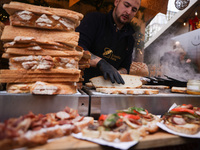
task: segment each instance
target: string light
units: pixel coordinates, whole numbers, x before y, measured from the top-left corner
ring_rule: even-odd
[[[195,12],[195,16],[198,16],[198,12],[196,10]]]

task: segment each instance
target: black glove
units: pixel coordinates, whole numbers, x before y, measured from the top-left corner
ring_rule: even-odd
[[[107,80],[108,76],[113,84],[114,82],[115,84],[115,80],[118,84],[125,84],[125,83],[121,76],[115,68],[106,61],[103,59],[101,59],[97,64],[97,68],[102,72],[105,80]]]

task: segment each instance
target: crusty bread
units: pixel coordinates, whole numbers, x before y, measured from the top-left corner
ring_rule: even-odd
[[[3,83],[30,83],[39,81],[46,82],[54,83],[69,82],[78,82],[80,77],[80,70],[76,69],[61,69],[43,70],[28,70],[30,71],[24,70],[13,70],[3,69],[5,70],[0,70],[0,82]]]
[[[16,55],[25,55],[23,56],[32,55],[40,55],[44,56],[48,55],[53,56],[57,56],[70,57],[74,56],[78,58],[80,60],[83,55],[83,52],[75,51],[65,51],[49,50],[47,49],[39,51],[31,51],[24,48],[9,48],[5,49],[5,52],[9,54]]]
[[[90,88],[94,88],[93,84],[91,83],[93,82],[89,82],[85,83],[86,86]]]
[[[178,93],[187,93],[187,87],[172,87],[171,90],[171,92]]]
[[[97,88],[138,88],[142,86],[142,83],[140,79],[140,76],[131,75],[125,74],[121,74],[122,77],[125,82],[124,86],[123,84],[114,83],[114,84],[110,82],[112,81],[108,80],[106,80],[102,77],[104,76],[100,76],[92,78],[90,80],[96,89]]]
[[[120,132],[106,131],[102,131],[101,134],[101,138],[107,141],[112,142],[116,139],[119,138],[121,134],[120,133]]]
[[[90,130],[86,128],[85,127],[82,131],[82,135],[86,137],[95,138],[99,138],[100,136],[100,134],[101,132],[97,130]]]
[[[40,30],[32,28],[25,28],[10,26],[5,26],[1,38],[2,41],[7,42],[15,41],[20,42],[29,42],[34,41],[40,43],[49,44],[58,43],[63,43],[72,47],[76,47],[78,45],[79,33],[80,32],[76,32],[70,31],[72,32],[52,31],[51,32],[48,30]]]
[[[159,90],[155,89],[123,89],[115,88],[117,89],[113,88],[96,88],[96,91],[99,92],[110,94],[129,94],[133,95],[146,94],[146,95],[157,94],[159,93]]]
[[[3,7],[8,13],[9,15],[13,15],[15,12],[24,10],[32,12],[39,14],[56,15],[61,16],[67,18],[69,18],[74,21],[78,21],[82,19],[83,17],[83,15],[82,14],[71,10],[58,8],[51,8],[49,7],[39,6],[28,4],[17,2],[11,2],[8,4],[4,4]]]
[[[84,117],[83,120],[79,121],[81,122],[76,122],[73,124],[77,127],[75,131],[73,132],[77,133],[80,132],[86,127],[90,124],[93,124],[94,122],[94,118],[92,117]]]
[[[149,89],[169,89],[170,87],[169,86],[161,85],[142,85],[141,89],[142,88]]]
[[[128,73],[132,75],[145,76],[143,77],[148,76],[149,76],[149,72],[148,67],[145,63],[139,62],[132,62],[130,68],[130,73]]]
[[[64,94],[73,94],[77,92],[76,86],[73,82],[69,83],[51,83],[41,82],[38,82],[34,83],[30,83],[12,84],[8,84],[6,88],[7,92],[10,93],[29,93],[43,95],[47,95]]]
[[[135,141],[139,141],[140,135],[139,131],[131,129],[129,130],[128,130],[122,133],[120,137],[120,141],[123,142]]]
[[[80,20],[83,18],[83,14],[73,11],[66,9],[51,8],[49,7],[39,6],[28,4],[17,2],[11,2],[8,4],[4,4],[3,7],[10,15],[9,19],[11,25],[16,26],[28,27],[46,29],[57,30],[70,31],[75,30],[76,27],[80,24]]]
[[[14,74],[12,75],[16,74],[14,75],[19,74],[42,74],[40,73],[45,74],[80,74],[80,70],[74,69],[59,69],[43,70],[13,70],[5,69],[1,69],[0,72],[0,74]]]
[[[65,94],[75,94],[77,92],[76,85],[72,82],[68,84],[61,84],[57,83],[55,85],[55,83],[53,84],[42,82],[37,81],[36,83],[31,86],[30,92],[31,94],[44,95],[48,95]]]
[[[146,130],[150,133],[154,133],[159,130],[159,127],[157,126],[157,122],[160,122],[161,118],[155,115],[151,114],[151,115],[154,119],[151,121],[146,121],[145,125],[146,123]],[[143,120],[145,120],[144,118]]]
[[[177,132],[184,133],[184,134],[188,134],[192,135],[198,133],[200,129],[199,125],[195,124],[192,124],[188,123],[184,125],[177,125],[167,122],[165,124],[168,128]]]
[[[79,80],[79,75],[74,75],[73,77],[59,78],[50,78],[46,77],[42,78],[24,78],[22,79],[21,77],[9,78],[0,78],[0,82],[3,83],[27,83],[40,81],[45,82],[55,83],[60,82],[78,82]]]

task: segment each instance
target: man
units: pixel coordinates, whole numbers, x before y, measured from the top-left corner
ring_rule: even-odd
[[[130,66],[132,61],[132,55],[134,43],[135,42],[133,36],[134,31],[131,26],[130,23],[133,18],[136,14],[141,4],[141,0],[114,0],[114,9],[107,14],[97,13],[99,12],[91,13],[85,16],[80,25],[75,31],[80,32],[79,46],[83,47],[84,50],[89,50],[91,54],[91,59],[90,63],[91,67],[85,70],[84,74],[84,78],[85,82],[88,82],[90,78],[101,75],[103,75],[105,80],[109,79],[113,83],[117,82],[119,84],[124,84],[124,80],[122,78],[120,74],[125,74],[129,73]]]

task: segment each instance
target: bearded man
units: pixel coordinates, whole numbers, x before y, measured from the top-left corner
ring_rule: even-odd
[[[124,84],[124,81],[120,74],[129,74],[130,66],[132,62],[132,55],[135,41],[133,37],[134,31],[130,23],[138,11],[142,0],[114,0],[114,9],[110,11],[110,12],[106,14],[95,12],[87,14],[81,22],[80,26],[76,28],[76,31],[80,33],[79,44],[83,49],[88,51],[91,53],[90,68],[85,69],[84,74],[84,83],[88,82],[90,78],[101,75],[103,75],[104,79],[109,80],[113,83],[117,82],[119,84]]]

